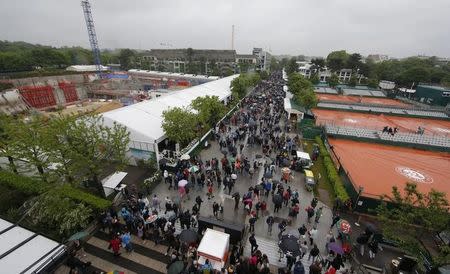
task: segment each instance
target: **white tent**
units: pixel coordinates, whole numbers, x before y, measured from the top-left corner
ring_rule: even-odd
[[[182,107],[189,106],[191,102],[198,97],[207,96],[218,96],[220,100],[225,101],[231,95],[230,82],[239,75],[231,76],[174,92],[166,96],[160,97],[103,113],[104,123],[109,126],[112,126],[114,122],[121,124],[127,127],[130,133],[130,138],[131,142],[130,147],[135,148],[135,143],[139,143],[156,144],[166,138],[162,127],[163,118],[162,115],[163,111],[167,110],[174,107]],[[152,148],[138,149],[155,151]]]
[[[293,114],[297,115],[297,118],[298,120],[303,119],[304,113],[294,108],[293,107],[291,103],[291,99],[287,98],[284,98],[284,108],[285,110],[288,114],[288,119],[290,119],[290,116]]]
[[[224,266],[227,259],[227,255],[229,246],[229,241],[230,235],[226,233],[208,228],[205,232],[197,250],[199,257],[199,263],[203,265],[207,258],[212,264],[213,268],[220,271]]]
[[[67,71],[82,72],[93,72],[97,71],[97,69],[95,65],[73,65],[66,68]],[[109,67],[101,65],[100,68],[101,71],[105,71],[109,70]]]
[[[48,266],[58,259],[58,257],[65,253],[65,249],[64,245],[28,230],[4,220],[0,218],[0,268],[3,273],[42,273],[44,268]]]
[[[118,186],[128,173],[124,172],[116,172],[104,179],[102,183],[105,194],[105,196],[108,196],[115,191],[113,190]]]

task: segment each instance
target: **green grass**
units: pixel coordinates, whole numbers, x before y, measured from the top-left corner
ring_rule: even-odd
[[[314,164],[311,169],[317,179],[320,173],[321,177],[319,181],[318,179],[318,184],[316,188],[314,188],[314,194],[319,197],[320,197],[319,191],[318,190],[319,188],[325,190],[329,193],[329,198],[331,203],[334,204],[335,199],[335,195],[333,187],[327,176],[327,173],[323,162],[323,158],[319,156],[317,160],[314,163]],[[305,151],[312,155],[313,146],[316,142],[313,140],[301,140],[302,143]]]

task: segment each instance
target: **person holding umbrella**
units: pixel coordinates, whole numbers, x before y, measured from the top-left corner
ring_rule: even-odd
[[[255,238],[255,234],[253,232],[249,238],[249,241],[251,245],[251,252],[253,255],[253,252],[257,250],[258,246],[257,242]]]

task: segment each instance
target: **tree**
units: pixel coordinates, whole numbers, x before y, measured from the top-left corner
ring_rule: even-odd
[[[352,87],[355,87],[357,85],[358,81],[358,80],[354,74],[355,74],[354,72],[348,82],[348,85]]]
[[[320,82],[319,74],[317,72],[313,74],[310,79],[310,82],[315,85],[319,84]]]
[[[162,127],[167,138],[178,143],[183,147],[185,146],[197,136],[197,131],[198,119],[197,115],[193,113],[190,109],[186,108],[175,107],[170,109],[163,112],[163,120]]]
[[[420,82],[424,82],[426,83],[430,82],[430,78],[431,74],[429,69],[422,67],[420,67],[416,66],[418,67],[413,67],[409,68],[401,73],[400,76],[399,82],[405,85],[410,85],[414,83],[417,84]]]
[[[260,79],[263,80],[267,80],[269,77],[269,75],[267,71],[263,70],[258,74],[260,75]]]
[[[334,51],[330,53],[327,57],[327,64],[328,68],[335,72],[345,68],[345,66],[349,57],[349,56],[345,50],[342,50],[338,51]]]
[[[99,178],[100,175],[106,167],[111,167],[115,169],[121,169],[128,161],[126,154],[130,140],[129,136],[130,134],[125,126],[115,123],[111,126],[105,126],[102,116],[96,115],[87,115],[71,121],[66,128],[66,132],[62,133],[58,138],[61,142],[61,144],[70,147],[67,151],[71,166],[77,174],[83,174],[97,189],[99,195],[103,195],[103,188]],[[62,152],[66,149],[60,149]]]
[[[298,66],[296,62],[296,57],[295,59],[294,57],[290,59],[287,64],[285,70],[288,75],[292,74],[293,73],[298,71]]]
[[[270,61],[270,70],[272,71],[276,71],[281,70],[280,64],[275,57],[272,57]]]
[[[368,79],[367,82],[367,86],[371,88],[377,88],[378,86],[378,81],[376,79],[370,78],[372,79]]]
[[[0,157],[4,157],[8,159],[10,169],[15,173],[17,173],[17,169],[13,156],[15,153],[15,151],[12,145],[12,140],[9,134],[11,133],[10,130],[12,129],[14,122],[13,118],[11,116],[3,115],[5,114],[0,114]]]
[[[205,128],[212,128],[226,113],[226,108],[217,96],[205,96],[203,97],[199,97],[191,102],[191,107],[198,112],[197,116],[199,121],[202,123]]]
[[[120,52],[119,56],[118,58],[122,69],[125,70],[132,68],[135,56],[135,52],[133,50],[129,49],[122,49]]]
[[[321,68],[325,67],[325,60],[322,58],[315,58],[311,60],[311,63],[316,66],[316,67],[320,69]]]
[[[295,95],[295,100],[298,104],[303,106],[308,109],[310,109],[316,106],[317,106],[318,100],[313,90],[314,89],[309,89]]]
[[[332,73],[330,77],[327,80],[327,84],[328,82],[329,86],[334,88],[335,87],[339,84],[339,77],[334,73]]]
[[[7,124],[7,134],[11,139],[11,149],[15,152],[11,156],[16,159],[21,159],[25,166],[36,168],[43,181],[47,181],[47,175],[44,171],[49,166],[50,162],[47,154],[45,150],[47,140],[45,137],[45,124],[46,122],[44,117],[40,115],[34,115],[27,120],[17,119],[13,123]]]
[[[288,83],[289,91],[294,94],[298,94],[306,90],[313,89],[313,86],[311,82],[303,76],[298,73],[293,73],[289,75],[288,79]]]
[[[432,233],[439,232],[449,227],[450,221],[450,216],[448,210],[449,204],[445,193],[432,190],[427,193],[421,193],[418,189],[416,183],[407,183],[401,192],[396,186],[393,187],[391,197],[383,196],[381,200],[381,204],[376,210],[378,218],[382,225],[383,230],[383,234],[386,238],[395,240],[401,248],[420,259],[422,257],[421,253],[424,249],[421,243],[421,239],[425,233]],[[439,264],[445,256],[449,259],[450,255],[442,252],[436,257],[434,257],[434,262]],[[392,206],[388,206],[387,201],[391,203]]]
[[[67,237],[87,227],[92,217],[93,211],[82,203],[78,203],[68,198],[65,198],[58,195],[53,191],[43,194],[25,204],[26,211],[26,215],[31,222],[44,227],[44,229],[52,231],[59,231],[59,234]]]
[[[354,71],[356,71],[361,67],[362,63],[361,61],[362,57],[359,53],[354,53],[349,55],[347,60],[346,63],[346,68],[351,69]]]

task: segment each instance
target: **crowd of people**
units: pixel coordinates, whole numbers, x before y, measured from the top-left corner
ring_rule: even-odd
[[[286,133],[289,122],[284,114],[283,103],[285,95],[281,73],[273,73],[267,81],[263,81],[240,103],[239,108],[230,118],[219,122],[214,131],[214,138],[219,145],[222,155],[207,160],[196,157],[179,161],[173,170],[163,167],[163,179],[168,189],[177,192],[176,198],[162,197],[154,194],[148,198],[143,195],[129,198],[118,213],[113,210],[103,213],[100,219],[103,229],[111,234],[110,249],[118,257],[122,246],[126,252],[134,252],[130,232],[134,232],[143,243],[149,241],[157,245],[163,243],[167,245],[168,268],[174,263],[183,261],[185,273],[270,273],[268,256],[260,250],[254,233],[256,225],[266,223],[268,228],[267,233],[272,236],[276,213],[283,207],[288,207],[288,216],[278,223],[278,237],[281,238],[286,229],[297,217],[301,210],[305,210],[307,217],[304,224],[298,228],[299,236],[298,247],[301,255],[296,257],[287,256],[287,266],[279,268],[279,273],[304,273],[302,259],[307,254],[312,263],[309,269],[311,273],[337,273],[350,273],[348,268],[344,267],[342,255],[331,252],[325,257],[320,256],[318,238],[325,236],[318,233],[317,226],[321,219],[323,207],[318,206],[318,200],[314,197],[306,208],[300,208],[300,192],[289,184],[293,174],[283,171],[280,180],[276,180],[274,175],[281,170],[296,170],[300,160],[291,154],[298,144],[298,137]],[[213,199],[220,190],[234,198],[234,210],[242,208],[248,222],[250,236],[251,254],[248,258],[244,256],[244,243],[232,246],[228,258],[228,264],[220,271],[214,270],[210,262],[199,264],[197,257],[197,242],[183,242],[175,232],[175,224],[178,220],[182,229],[197,228],[200,209],[205,214],[204,199]],[[238,177],[245,176],[251,178],[263,174],[256,184],[249,186],[247,191],[240,193],[235,187],[238,182]],[[224,205],[217,201],[213,201],[211,209],[207,210],[217,219],[223,219]],[[330,228],[330,233],[326,236],[328,244],[336,240]],[[253,156],[246,152],[247,147],[261,152]],[[193,207],[186,207],[184,201],[194,199]],[[194,191],[206,194],[191,197]],[[333,227],[339,218],[337,213],[333,219]],[[124,220],[125,224],[119,221],[120,217]]]

